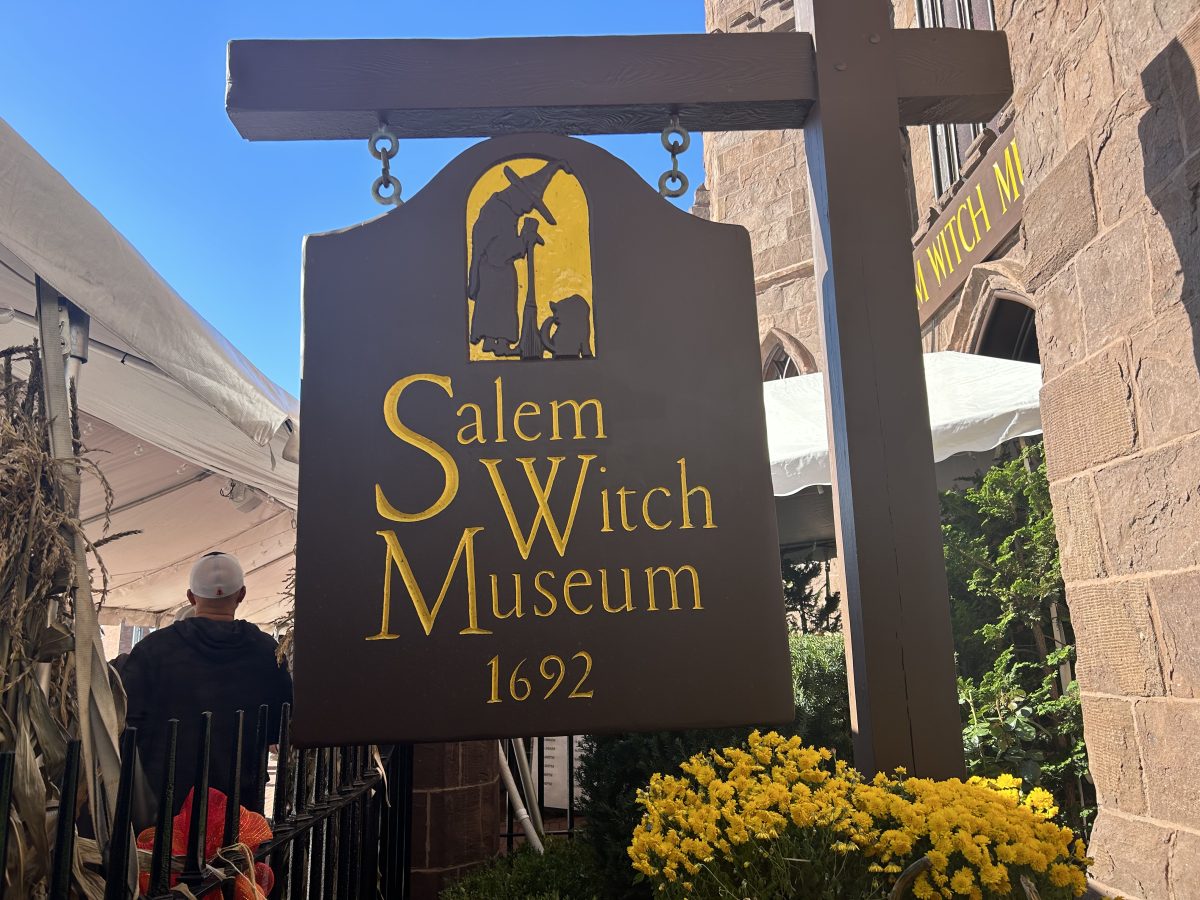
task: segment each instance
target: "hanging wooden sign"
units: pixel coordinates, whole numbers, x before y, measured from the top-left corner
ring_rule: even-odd
[[[420,741],[784,722],[793,712],[775,520],[766,445],[750,243],[743,228],[695,219],[665,202],[622,162],[588,143],[547,134],[495,138],[466,150],[405,205],[363,225],[306,239],[304,267],[304,352],[296,597],[295,738],[302,744]]]

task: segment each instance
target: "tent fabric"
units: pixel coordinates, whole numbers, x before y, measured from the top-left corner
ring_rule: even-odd
[[[941,462],[956,454],[989,450],[1011,439],[1042,433],[1039,400],[1041,378],[1040,365],[954,352],[925,353],[924,362],[934,462]],[[769,455],[775,496],[790,496],[810,486],[831,484],[823,374],[815,373],[764,383]]]
[[[87,455],[103,473],[108,485],[85,473],[80,514],[92,542],[116,532],[137,531],[101,548],[104,577],[94,555],[88,563],[108,589],[100,613],[101,623],[157,624],[184,605],[191,562],[207,551],[220,549],[237,554],[247,572],[248,595],[240,615],[261,625],[273,621],[285,606],[293,555],[298,466],[284,455],[298,418],[298,401],[264,376],[175,293],[103,216],[0,119],[0,347],[32,344],[38,338],[35,279],[38,275],[91,316],[89,354],[78,381],[80,435]],[[111,491],[109,514],[105,515],[107,491]]]
[[[297,466],[281,457],[285,436],[278,434],[269,447],[259,447],[234,425],[166,375],[149,367],[135,367],[93,347],[78,383],[80,437],[87,457],[102,471],[112,498],[106,515],[106,488],[91,472],[84,472],[80,516],[93,543],[109,534],[139,531],[101,548],[108,589],[100,615],[101,623],[157,624],[160,616],[171,615],[185,603],[191,563],[205,552],[218,549],[237,555],[247,573],[248,595],[240,616],[261,625],[272,622],[284,608],[293,556]],[[36,336],[36,325],[25,316],[0,325],[0,346],[28,345]],[[90,560],[100,588],[100,569]]]
[[[298,418],[298,402],[267,378],[168,285],[135,248],[10,126],[0,118],[0,243],[64,296],[101,323],[129,349],[158,368],[203,403],[215,410],[258,445],[267,445],[287,419]]]

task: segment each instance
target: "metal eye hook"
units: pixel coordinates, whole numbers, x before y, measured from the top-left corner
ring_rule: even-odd
[[[368,148],[372,156],[381,162],[382,173],[372,184],[371,193],[374,200],[381,205],[400,205],[404,202],[401,197],[402,187],[401,181],[390,173],[390,161],[398,152],[398,137],[388,129],[386,125],[382,125],[369,137]],[[386,150],[379,145],[381,141],[387,141]],[[390,193],[384,193],[386,188],[390,188]]]
[[[661,132],[661,141],[664,148],[671,154],[671,167],[660,176],[658,184],[660,196],[667,198],[676,198],[684,195],[690,186],[687,177],[678,167],[678,155],[686,151],[690,145],[690,134],[680,123],[678,113],[671,115],[668,126]],[[670,187],[671,183],[676,183],[678,187]]]

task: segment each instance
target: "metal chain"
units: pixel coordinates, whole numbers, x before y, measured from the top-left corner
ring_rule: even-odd
[[[390,161],[398,151],[398,137],[382,124],[369,139],[369,151],[374,158],[381,161],[382,173],[372,184],[371,193],[376,202],[382,205],[400,205],[404,202],[401,197],[402,187],[400,180],[390,173]],[[386,149],[380,147],[380,141],[387,141]],[[390,188],[390,193],[384,193],[384,188]]]
[[[666,198],[676,198],[684,195],[688,189],[689,183],[687,177],[678,167],[678,155],[686,151],[690,145],[690,136],[687,130],[679,124],[679,115],[673,114],[668,125],[661,133],[662,146],[671,154],[671,167],[661,175],[658,184],[660,195]],[[673,181],[677,186],[671,187]]]

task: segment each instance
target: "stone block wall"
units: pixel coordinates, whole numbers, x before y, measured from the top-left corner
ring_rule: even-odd
[[[441,889],[469,869],[497,855],[501,816],[497,744],[494,740],[457,743],[416,745],[414,752],[414,779],[412,845],[412,895],[415,900],[436,900]]]
[[[998,25],[1008,32],[1014,60],[1016,125],[1026,176],[1026,205],[1020,245],[1013,255],[1025,290],[1035,303],[1044,377],[1042,404],[1047,458],[1071,616],[1076,633],[1086,740],[1102,807],[1092,836],[1093,876],[1116,893],[1153,900],[1200,898],[1200,781],[1195,774],[1200,728],[1200,564],[1200,210],[1200,99],[1196,81],[1200,56],[1200,7],[1190,0],[996,0]]]
[[[704,135],[705,194],[698,197],[700,211],[711,219],[744,225],[750,233],[754,257],[760,338],[765,339],[771,328],[778,328],[798,340],[821,366],[821,353],[813,274],[811,234],[802,132],[798,131],[708,134]],[[709,32],[794,31],[794,0],[706,0],[706,19]]]

